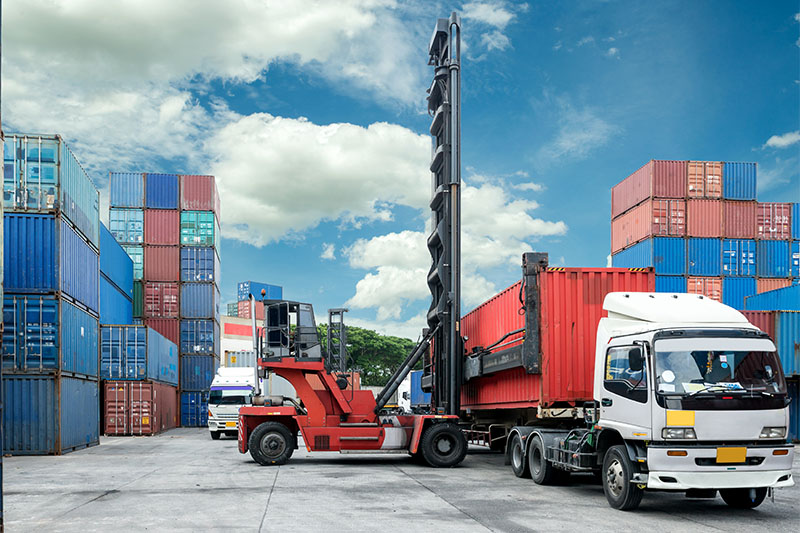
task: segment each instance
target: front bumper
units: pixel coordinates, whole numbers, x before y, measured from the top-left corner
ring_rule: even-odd
[[[238,421],[234,421],[216,420],[208,419],[208,426],[210,431],[238,431]]]

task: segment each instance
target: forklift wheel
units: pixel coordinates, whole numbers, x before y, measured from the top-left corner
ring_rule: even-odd
[[[248,439],[248,446],[252,457],[255,461],[264,466],[273,465],[283,465],[290,459],[296,446],[293,435],[285,425],[275,422],[265,422],[256,427]]]
[[[438,423],[429,426],[422,436],[420,447],[423,458],[432,467],[453,467],[462,462],[467,452],[467,444],[463,432],[453,423]]]
[[[214,440],[219,440],[221,436],[221,432],[216,431],[212,431],[211,433],[210,431],[211,438]]]

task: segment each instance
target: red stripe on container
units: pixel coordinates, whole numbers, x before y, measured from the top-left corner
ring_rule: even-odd
[[[144,246],[144,263],[143,278],[148,281],[179,281],[180,261],[180,248],[177,246]]]
[[[756,217],[757,203],[744,201],[723,201],[723,218],[722,222],[723,230],[723,236],[726,238],[732,238],[755,239],[757,232]]]
[[[146,209],[144,212],[144,243],[148,245],[172,245],[176,246],[180,244],[180,212],[176,210]]]
[[[759,239],[776,240],[787,240],[791,239],[791,212],[792,204],[788,203],[758,203],[757,208],[757,235]]]
[[[722,202],[718,200],[687,200],[687,235],[690,237],[704,237],[719,238],[722,234]]]

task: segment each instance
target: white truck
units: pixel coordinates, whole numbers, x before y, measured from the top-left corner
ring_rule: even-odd
[[[571,472],[594,472],[600,476],[607,500],[614,509],[636,509],[645,490],[685,492],[688,497],[714,498],[718,491],[726,504],[740,509],[757,507],[773,489],[795,485],[792,477],[793,445],[786,443],[789,418],[787,388],[774,342],[734,309],[699,295],[656,293],[609,293],[602,304],[609,316],[600,320],[597,332],[594,373],[594,402],[584,408],[584,422],[544,428],[531,425],[513,427],[508,438],[507,457],[516,476],[531,476],[537,484],[549,484]]]
[[[256,373],[254,367],[220,367],[211,384],[209,393],[208,410],[208,425],[212,439],[219,439],[222,434],[237,436],[239,408],[245,405],[251,405],[254,391],[256,387]]]

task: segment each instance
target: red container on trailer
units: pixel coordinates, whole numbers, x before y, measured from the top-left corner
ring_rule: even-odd
[[[151,318],[143,320],[144,325],[149,327],[156,331],[169,340],[179,346],[180,346],[180,323],[179,319],[169,318]]]
[[[144,209],[144,243],[147,245],[167,245],[178,246],[180,243],[180,213],[178,210]]]
[[[524,331],[511,335],[488,352],[497,358],[494,364],[485,356],[481,363],[483,376],[469,378],[462,388],[461,409],[479,410],[548,407],[556,405],[576,405],[593,399],[593,371],[595,354],[596,330],[599,319],[608,315],[601,307],[606,294],[617,291],[655,291],[655,279],[652,269],[594,268],[545,268],[533,276],[525,275],[526,285],[521,292],[521,282],[514,284],[464,316],[461,322],[462,333],[466,338],[465,351],[469,356],[475,348],[491,346],[508,333],[538,324],[539,345],[531,351],[539,361],[532,364],[525,363],[504,369],[521,349],[523,362],[526,347],[532,337],[526,338]],[[539,309],[538,313],[529,310],[521,313],[520,295],[525,295],[525,309]],[[529,292],[538,295],[539,303],[535,306],[528,301]],[[465,368],[470,365],[471,356],[465,360]]]
[[[180,270],[180,247],[176,246],[145,246],[143,254],[143,279],[149,281],[163,281],[178,282]]]
[[[213,211],[219,219],[219,196],[216,185],[215,177],[206,175],[180,175],[180,184],[181,209],[186,210]]]
[[[770,336],[774,341],[776,330],[776,313],[773,311],[740,311],[751,323]]]
[[[722,202],[718,200],[695,200],[687,200],[687,236],[692,237],[703,237],[720,238],[722,235]]]
[[[687,161],[670,161],[652,160],[612,188],[612,219],[616,217],[649,198],[685,198],[686,194],[687,172]]]
[[[674,199],[650,199],[635,207],[612,221],[612,254],[651,236],[686,236],[686,200]]]
[[[689,277],[687,281],[687,293],[702,295],[720,302],[722,302],[722,279],[717,277]]]
[[[756,216],[757,206],[757,202],[741,201],[723,201],[723,218],[722,222],[724,238],[749,239],[755,239],[757,234]]]
[[[178,318],[180,309],[179,300],[179,287],[178,283],[159,282],[152,282],[148,281],[143,283],[143,308],[142,310],[143,318]]]
[[[251,318],[251,304],[249,300],[239,301],[237,305],[238,307],[238,317],[243,318]],[[263,322],[265,314],[263,302],[255,302],[256,315],[256,319]]]
[[[782,288],[789,287],[792,281],[790,278],[759,278],[757,281],[757,294],[759,294],[770,291]]]
[[[722,162],[689,161],[687,165],[687,196],[690,198],[710,198],[714,199],[721,198],[722,194]]]
[[[757,236],[759,239],[774,240],[791,240],[791,212],[792,204],[788,203],[757,203]]]
[[[178,417],[177,388],[161,383],[146,381],[107,381],[104,386],[104,432],[108,435],[153,435],[169,429],[177,427]]]

